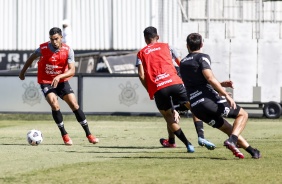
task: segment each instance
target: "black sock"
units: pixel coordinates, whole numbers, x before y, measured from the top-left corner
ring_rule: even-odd
[[[91,133],[89,129],[89,128],[85,115],[81,109],[80,108],[78,109],[74,111],[73,111],[75,115],[78,122],[80,123],[86,134],[86,136],[90,135]]]
[[[175,138],[169,138],[169,140],[168,140],[170,144],[175,144]]]
[[[254,150],[255,149],[250,146],[245,149],[245,150],[252,155],[253,155]]]
[[[194,123],[198,137],[200,137],[204,139],[204,133],[203,122],[201,121],[198,121],[194,122]]]
[[[186,146],[187,147],[188,145],[192,145],[191,144],[187,139],[185,135],[182,131],[181,128],[174,132],[174,133]]]
[[[238,136],[237,136],[233,134],[231,134],[230,138],[228,139],[236,145],[238,140]]]
[[[52,110],[52,114],[53,118],[57,125],[60,131],[62,136],[66,135],[67,133],[64,127],[63,119],[62,112],[61,114],[60,110],[56,111]]]

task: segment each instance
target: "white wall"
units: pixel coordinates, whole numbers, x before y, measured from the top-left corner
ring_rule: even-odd
[[[37,48],[39,44],[49,39],[48,30],[53,27],[61,27],[63,18],[69,19],[72,27],[73,37],[73,48],[76,50],[102,50],[115,49],[119,50],[140,49],[145,45],[142,32],[144,28],[151,25],[158,28],[160,35],[160,41],[168,42],[176,47],[183,31],[183,20],[189,23],[196,23],[197,32],[201,33],[206,38],[211,39],[216,37],[231,39],[243,37],[249,39],[266,38],[275,37],[276,40],[282,38],[281,24],[282,20],[282,2],[262,2],[262,0],[245,1],[229,0],[181,0],[183,7],[183,12],[188,16],[188,20],[182,19],[182,12],[177,0],[0,0],[0,22],[1,26],[0,33],[0,50],[33,50]]]
[[[145,45],[143,37],[143,30],[148,26],[156,26],[159,30],[161,40],[174,44],[176,37],[181,31],[181,12],[176,0],[0,0],[0,22],[1,26],[0,33],[0,50],[35,50],[41,43],[49,40],[48,31],[53,27],[62,27],[62,22],[64,18],[69,19],[72,29],[72,45],[75,50],[106,50],[113,49],[120,50],[139,49]],[[65,7],[67,11],[63,11]]]

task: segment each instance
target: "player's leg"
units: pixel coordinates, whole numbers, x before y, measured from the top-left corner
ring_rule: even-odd
[[[163,116],[167,123],[167,125],[170,131],[174,133],[174,135],[178,137],[185,145],[187,147],[187,151],[190,153],[192,153],[194,152],[194,148],[190,142],[189,142],[184,133],[179,125],[175,120],[173,113],[172,114],[171,109],[167,109],[169,110],[160,110],[160,112]]]
[[[175,136],[173,132],[172,132],[168,126],[167,124],[168,138],[169,139],[162,138],[161,137],[160,142],[163,147],[170,148],[174,148],[176,147],[175,140]]]
[[[210,150],[214,150],[216,148],[215,144],[214,144],[206,139],[205,140],[204,133],[203,121],[198,118],[193,114],[192,115],[192,116],[195,127],[198,137],[198,143],[200,146],[204,146],[208,149]]]
[[[245,127],[248,119],[248,113],[242,108],[239,107],[239,106],[236,108],[240,108],[239,114],[238,112],[238,114],[235,118],[235,120],[233,124],[232,135],[240,136],[239,135],[241,134]]]
[[[221,113],[222,115],[225,108],[225,106],[221,104],[218,104],[216,100],[208,98],[203,98],[202,102],[200,103],[191,102],[191,104],[195,104],[197,104],[193,106],[191,105],[191,109],[194,115],[206,123],[214,128],[217,128],[226,133],[228,131],[232,132],[232,126],[228,126],[229,123],[224,121],[225,120],[221,117]],[[232,152],[235,156],[240,158],[244,158],[244,156],[239,150],[236,146],[229,146],[228,149],[232,151]]]
[[[240,135],[239,134],[237,144],[242,148],[246,150],[252,157],[252,158],[256,159],[261,158],[261,155],[259,150],[255,148],[254,149],[251,145],[250,147],[250,144]],[[225,121],[222,127],[218,128],[229,136],[232,134],[233,126],[230,124],[225,120],[223,121]]]
[[[256,149],[252,148],[242,136],[240,136],[241,133],[245,127],[248,117],[248,113],[242,108],[241,108],[238,104],[236,109],[229,109],[229,112],[226,113],[227,117],[232,118],[236,119],[235,120],[232,127],[228,129],[229,133],[228,131],[229,138],[225,141],[224,142],[224,146],[225,146],[231,150],[234,148],[236,151],[237,145],[238,145],[243,148],[249,153],[251,154],[253,158],[260,158],[260,152]],[[224,103],[224,109],[228,109],[229,105],[230,104]]]
[[[41,84],[42,91],[44,95],[46,100],[50,106],[52,111],[52,116],[59,129],[61,133],[61,135],[66,146],[67,145],[71,145],[73,144],[72,141],[68,135],[67,131],[65,129],[63,120],[63,116],[60,110],[60,107],[58,102],[57,91],[49,84]]]
[[[173,132],[175,136],[176,136],[184,143],[187,148],[188,152],[192,153],[194,152],[194,148],[190,142],[187,139],[181,128],[178,123],[178,120],[175,119],[175,115],[178,114],[175,110],[172,113],[171,95],[173,97],[172,98],[181,97],[185,99],[180,102],[186,101],[187,102],[188,101],[186,91],[183,85],[173,85],[168,87],[167,87],[160,90],[156,92],[154,96],[157,107],[163,116],[167,123],[167,126],[171,132]]]
[[[80,124],[84,130],[89,142],[95,144],[99,142],[99,139],[92,135],[89,129],[88,123],[87,121],[84,113],[79,106],[76,99],[75,95],[72,93],[70,93],[63,96],[63,100],[67,103],[72,110],[75,115],[75,116],[77,120]]]
[[[100,141],[96,138],[96,137],[92,135],[89,129],[89,127],[84,113],[80,108],[78,104],[75,96],[72,89],[71,88],[70,84],[66,81],[66,82],[59,83],[59,84],[57,87],[57,93],[59,97],[67,103],[74,113],[78,122],[80,123],[85,132],[89,142],[94,144]]]

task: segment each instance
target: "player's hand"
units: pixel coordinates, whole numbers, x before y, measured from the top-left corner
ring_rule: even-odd
[[[226,87],[235,88],[233,86],[233,82],[230,80],[225,81],[221,82],[222,87]]]
[[[19,78],[22,80],[26,79],[25,78],[25,76],[24,72],[21,71],[19,75]]]
[[[59,75],[58,77],[57,75],[53,80],[51,84],[52,87],[55,88],[58,86],[60,79]]]
[[[237,108],[236,105],[235,101],[228,95],[226,95],[226,99],[231,107],[231,108],[236,109]]]
[[[175,109],[173,113],[174,119],[174,121],[178,124],[180,120],[180,118],[181,118],[179,114]]]

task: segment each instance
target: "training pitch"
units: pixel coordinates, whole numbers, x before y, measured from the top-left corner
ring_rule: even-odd
[[[210,151],[203,147],[198,146],[196,132],[191,118],[183,117],[180,122],[183,131],[195,147],[195,153],[187,153],[183,144],[177,139],[177,148],[162,148],[159,142],[159,138],[167,138],[166,125],[162,117],[137,117],[115,116],[87,116],[90,129],[101,141],[95,145],[88,143],[83,130],[72,115],[64,116],[65,127],[73,141],[74,145],[70,146],[64,145],[59,132],[50,115],[9,115],[1,114],[0,121],[0,183],[51,183],[58,184],[75,183],[90,183],[105,184],[110,183],[141,184],[146,183],[155,184],[201,183],[205,184],[212,183],[235,183],[282,183],[282,121],[278,119],[274,120],[266,119],[250,119],[242,135],[248,140],[251,145],[261,151],[262,159],[254,160],[246,151],[241,149],[246,159],[235,158],[230,151],[223,146],[223,141],[228,137],[217,130],[205,125],[205,137],[217,145],[217,149]],[[43,143],[38,146],[29,146],[26,140],[26,133],[31,129],[37,129],[42,131],[44,138]]]

